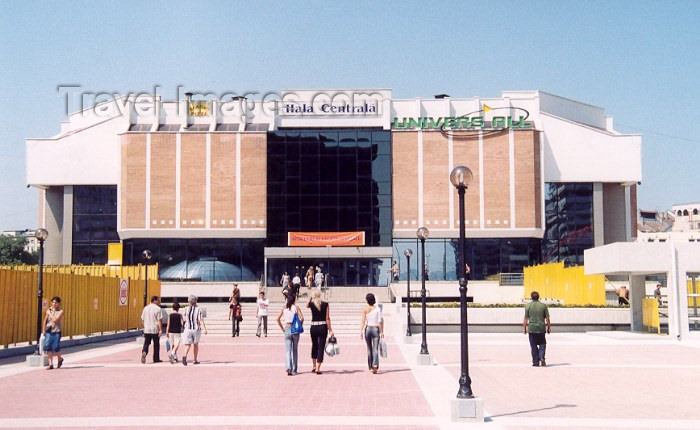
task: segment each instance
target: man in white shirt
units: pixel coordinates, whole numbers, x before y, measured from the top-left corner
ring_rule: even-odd
[[[264,336],[267,337],[268,308],[269,304],[269,300],[265,296],[265,292],[260,292],[259,297],[257,300],[257,310],[256,315],[258,322],[256,336],[259,337],[261,336],[261,325],[264,326]]]
[[[153,357],[153,363],[161,362],[159,355],[159,338],[162,332],[162,310],[160,306],[160,300],[158,296],[151,296],[151,303],[145,307],[142,312],[141,318],[143,322],[144,342],[141,357],[141,363],[145,364],[150,344],[152,341],[154,346]]]

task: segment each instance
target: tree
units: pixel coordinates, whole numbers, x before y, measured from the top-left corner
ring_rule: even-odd
[[[36,264],[38,257],[36,253],[32,253],[26,252],[24,248],[27,243],[27,238],[20,236],[0,236],[0,265]]]

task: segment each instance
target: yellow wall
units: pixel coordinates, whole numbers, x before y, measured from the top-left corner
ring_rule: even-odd
[[[538,291],[541,298],[559,300],[566,305],[605,305],[605,275],[584,275],[584,266],[564,268],[564,262],[559,263],[551,263],[524,268],[524,290],[525,298],[529,298],[532,291]]]

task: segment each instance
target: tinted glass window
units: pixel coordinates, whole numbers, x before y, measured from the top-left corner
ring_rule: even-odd
[[[593,188],[591,183],[546,183],[545,218],[546,226],[542,250],[543,262],[555,262],[564,261],[566,266],[583,265],[583,251],[593,247],[594,242],[593,233]]]
[[[118,242],[117,225],[117,186],[73,186],[73,216],[72,235],[73,245],[72,264],[107,264],[107,243],[112,242]]]
[[[391,132],[382,130],[354,129],[280,130],[268,133],[267,175],[268,246],[287,246],[287,233],[296,231],[323,232],[364,231],[367,246],[391,246]],[[353,265],[350,271],[343,270],[343,277],[350,276],[355,284],[374,277],[373,265],[363,266]]]

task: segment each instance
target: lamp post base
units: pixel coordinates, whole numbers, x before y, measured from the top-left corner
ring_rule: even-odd
[[[48,366],[49,362],[48,361],[48,357],[45,355],[37,355],[34,354],[26,356],[26,364],[31,367],[43,367]]]
[[[432,357],[430,354],[418,354],[417,357],[417,364],[421,366],[427,365],[431,365],[433,364]]]
[[[454,422],[484,422],[484,403],[482,398],[472,398],[468,399],[455,399],[451,400],[451,420]]]

